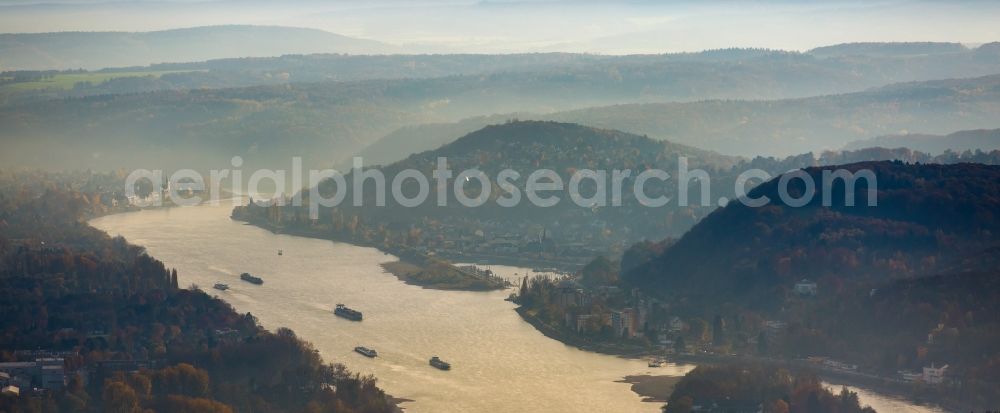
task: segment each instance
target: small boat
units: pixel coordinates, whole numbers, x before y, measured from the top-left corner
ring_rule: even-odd
[[[374,358],[378,356],[378,354],[376,350],[367,348],[362,346],[358,346],[354,348],[354,351],[365,356],[370,358]]]
[[[263,284],[263,280],[259,277],[254,276],[248,273],[242,273],[240,277],[242,279],[241,280],[254,284],[258,285],[262,285]]]
[[[441,370],[450,370],[451,367],[450,364],[442,360],[438,356],[433,356],[429,361],[430,365]]]
[[[215,283],[213,287],[214,288],[218,290],[224,291],[229,289],[229,287],[227,284],[221,283]]]
[[[279,249],[277,253],[277,255],[282,256],[283,254],[283,250]]]
[[[653,359],[648,362],[648,367],[654,368],[658,368],[663,366],[663,360]]]
[[[337,304],[333,314],[354,321],[362,321],[364,315],[359,311],[347,307],[343,304]]]

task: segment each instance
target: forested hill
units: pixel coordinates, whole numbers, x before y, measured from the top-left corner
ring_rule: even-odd
[[[602,161],[599,157],[606,156],[605,162],[612,158],[617,158],[621,151],[633,151],[638,155],[650,153],[660,157],[666,154],[682,154],[698,159],[703,162],[717,162],[721,165],[729,165],[735,158],[720,155],[690,146],[664,141],[656,141],[649,138],[615,130],[599,129],[578,124],[540,121],[512,121],[504,124],[492,125],[468,134],[429,153],[416,154],[418,158],[433,154],[439,156],[467,156],[471,153],[501,153],[513,159],[525,159],[532,155],[541,155],[532,149],[533,146],[555,151],[562,150],[567,153],[553,156],[567,160],[577,160],[585,164]],[[622,156],[617,161],[627,161],[626,157]],[[633,162],[640,162],[641,157]]]
[[[629,283],[656,291],[690,297],[710,297],[717,302],[754,300],[758,306],[776,306],[797,281],[806,278],[815,280],[827,291],[885,282],[889,279],[935,273],[945,269],[988,270],[986,260],[959,260],[997,244],[1000,225],[1000,167],[975,164],[937,165],[913,165],[896,162],[871,162],[839,166],[809,168],[804,171],[816,181],[816,195],[807,206],[795,208],[783,203],[778,194],[778,178],[759,186],[749,193],[752,198],[767,196],[772,200],[768,206],[753,208],[736,202],[716,211],[700,222],[660,256],[646,265],[627,274]],[[877,206],[867,205],[867,182],[861,178],[855,188],[856,202],[854,207],[844,206],[844,186],[841,181],[832,186],[831,208],[820,205],[825,188],[821,176],[823,171],[841,168],[853,171],[872,170],[877,179]],[[803,194],[802,180],[794,179],[789,185],[791,195]]]
[[[477,130],[434,150],[414,154],[400,161],[379,167],[389,184],[400,171],[414,169],[431,179],[438,157],[445,157],[454,176],[467,169],[482,171],[490,180],[489,200],[482,207],[466,208],[449,195],[446,208],[438,206],[437,191],[432,190],[423,204],[416,207],[402,207],[387,195],[385,207],[375,207],[374,188],[369,184],[365,189],[364,207],[354,207],[352,178],[346,179],[345,197],[337,208],[320,208],[318,219],[309,225],[367,243],[391,242],[424,247],[438,238],[433,232],[450,225],[459,226],[442,236],[450,237],[482,230],[488,237],[509,232],[533,238],[543,227],[556,239],[568,244],[586,243],[596,253],[607,253],[615,244],[680,236],[714,209],[720,196],[733,199],[736,176],[750,169],[760,169],[774,176],[790,169],[875,160],[948,163],[969,162],[1000,163],[1000,151],[935,157],[904,149],[875,149],[824,153],[818,157],[808,154],[779,159],[758,157],[750,160],[726,156],[680,144],[612,130],[548,121],[511,121]],[[631,176],[624,179],[621,206],[613,207],[606,198],[606,205],[580,206],[573,202],[566,191],[554,192],[562,201],[553,207],[536,207],[523,198],[516,207],[500,207],[496,201],[509,195],[499,188],[498,173],[509,167],[522,175],[513,182],[523,196],[528,174],[543,168],[554,170],[566,185],[576,171],[588,169],[606,172],[610,178],[612,170],[631,169]],[[692,185],[688,194],[689,205],[679,206],[677,174],[680,156],[688,159],[689,167],[710,171],[709,204],[702,204],[701,185]],[[663,195],[672,200],[661,207],[643,206],[636,200],[633,186],[639,173],[647,169],[661,169],[672,176],[662,184],[645,183],[646,195],[653,198]],[[274,213],[266,214],[265,208],[249,208],[248,219],[275,219]],[[285,214],[307,223],[307,208],[286,208]],[[400,187],[408,197],[419,192],[414,180],[404,180]],[[481,189],[474,178],[466,187],[466,196],[476,197]],[[318,188],[325,198],[333,195],[334,186],[329,180]],[[589,180],[584,179],[581,194],[588,198],[595,189]],[[409,234],[412,228],[423,229],[422,233]]]
[[[609,245],[616,240],[633,241],[644,237],[659,238],[680,233],[713,209],[715,205],[681,207],[672,204],[661,209],[639,206],[631,187],[640,171],[653,167],[676,173],[680,157],[688,157],[691,167],[721,172],[716,178],[723,191],[731,190],[732,177],[729,172],[738,159],[691,147],[612,130],[592,128],[576,124],[538,121],[510,121],[475,131],[437,149],[412,155],[405,159],[380,168],[389,183],[397,173],[406,169],[417,169],[430,179],[438,157],[445,157],[454,175],[468,169],[481,170],[491,181],[490,199],[480,208],[463,207],[449,190],[448,207],[439,207],[435,191],[430,191],[428,200],[418,207],[402,208],[388,196],[385,207],[375,208],[374,191],[366,186],[364,208],[353,208],[352,189],[345,189],[346,197],[337,211],[356,217],[362,223],[373,226],[411,224],[431,219],[453,222],[460,218],[480,220],[484,223],[510,220],[512,229],[518,225],[545,226],[564,237],[566,242],[582,242],[574,236],[586,233],[588,238],[603,239],[603,245]],[[608,206],[581,207],[573,202],[564,190],[554,192],[562,201],[551,207],[538,207],[523,199],[516,207],[499,207],[496,202],[498,197],[507,197],[498,186],[497,176],[502,170],[510,168],[521,174],[513,183],[523,196],[528,175],[540,169],[549,169],[557,173],[565,185],[577,170],[588,169],[605,172],[610,180],[612,170],[632,169],[632,175],[623,181],[622,207],[610,207],[610,200],[605,199]],[[664,195],[676,200],[676,184],[651,184],[645,189],[650,197]],[[466,188],[467,196],[477,196],[482,189],[474,179]],[[415,194],[416,186],[411,179],[402,185],[403,194]],[[585,179],[580,194],[591,196],[596,190]],[[597,236],[584,228],[597,225],[606,226],[603,235]],[[332,183],[328,181],[321,185],[321,194],[333,193]],[[568,235],[571,227],[581,234]],[[330,216],[321,212],[322,221]]]
[[[314,29],[270,26],[231,25],[198,27],[147,32],[71,32],[0,34],[0,70],[98,69],[113,67],[141,66],[166,62],[185,62],[224,58],[311,53],[382,53],[395,50],[390,46],[376,41],[358,39]]]

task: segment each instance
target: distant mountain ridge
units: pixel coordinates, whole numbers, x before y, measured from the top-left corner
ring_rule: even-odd
[[[857,43],[848,43],[819,47],[809,50],[808,54],[822,57],[849,56],[905,56],[934,54],[957,53],[967,51],[966,47],[959,43],[941,42],[861,42]]]
[[[893,148],[899,148],[903,147],[932,154],[940,154],[948,150],[957,152],[981,150],[988,151],[1000,149],[1000,129],[981,129],[977,130],[960,131],[945,135],[921,134],[917,133],[909,134],[886,135],[868,139],[850,142],[843,148],[849,150],[872,147]]]
[[[574,107],[622,103],[684,101],[711,99],[775,99],[848,93],[899,82],[984,76],[1000,73],[1000,53],[994,43],[959,52],[906,55],[867,54],[825,57],[801,52],[753,48],[733,48],[684,53],[618,56],[564,53],[491,54],[419,54],[420,50],[409,47],[389,50],[400,54],[366,55],[329,53],[287,54],[287,45],[280,41],[289,37],[296,45],[309,43],[279,33],[265,38],[270,46],[256,50],[247,41],[228,48],[225,52],[249,48],[241,54],[246,56],[273,55],[266,57],[243,57],[110,68],[86,72],[43,73],[29,71],[0,75],[0,106],[33,101],[97,95],[140,93],[149,91],[239,87],[295,83],[384,79],[422,79],[455,76],[488,76],[483,80],[494,81],[502,77],[528,82],[544,81],[559,86],[553,93],[596,86],[592,92],[607,97],[601,101],[582,102]],[[47,75],[64,79],[53,88],[54,79],[44,82],[34,81]],[[329,42],[323,41],[319,48],[326,52]],[[551,111],[567,108],[554,106],[545,109]],[[79,51],[63,51],[68,57]],[[487,111],[475,115],[503,112]],[[0,71],[4,70],[0,54]]]
[[[313,53],[377,54],[396,50],[391,46],[377,41],[353,38],[316,29],[270,26],[231,25],[227,26],[207,26],[147,32],[72,32],[0,34],[0,70],[56,70],[81,68],[90,70],[111,67],[143,66],[162,62],[184,62],[226,58]]]
[[[785,156],[836,149],[859,139],[904,130],[921,130],[933,133],[946,133],[975,128],[994,128],[1000,126],[1000,75],[973,78],[900,83],[856,93],[764,101],[742,100],[712,100],[693,102],[626,104],[596,107],[544,114],[524,113],[475,117],[452,123],[409,126],[386,135],[361,151],[360,155],[381,163],[401,159],[411,153],[434,148],[478,128],[510,118],[559,121],[625,131],[731,155],[750,156],[762,155]],[[851,143],[848,150],[879,145]],[[929,109],[935,105],[944,109],[936,111]],[[934,154],[940,151],[922,150]]]

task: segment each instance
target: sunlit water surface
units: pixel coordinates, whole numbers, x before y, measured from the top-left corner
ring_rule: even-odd
[[[252,312],[266,328],[288,327],[318,348],[326,360],[345,364],[354,371],[376,375],[382,388],[394,396],[413,400],[402,405],[410,412],[659,412],[660,403],[643,403],[627,384],[615,382],[630,374],[683,375],[691,366],[647,367],[645,362],[578,350],[543,336],[513,311],[514,305],[504,300],[511,291],[481,292],[440,291],[405,285],[378,265],[395,259],[375,249],[336,242],[277,234],[228,219],[231,205],[150,210],[103,217],[92,221],[91,225],[147,248],[150,254],[178,270],[182,287],[194,284],[232,304],[240,312]],[[861,398],[881,412],[931,412],[935,411],[864,391]],[[340,302],[364,312],[365,321],[358,323],[333,316],[332,307]],[[491,270],[511,278],[525,275],[530,269],[493,265]],[[436,355],[453,364],[452,371],[438,371],[427,364],[430,357]],[[378,350],[379,357],[371,360],[351,351],[358,344]],[[260,287],[238,280],[242,271],[261,276],[266,282]],[[231,289],[224,292],[210,288],[217,282],[228,283]]]

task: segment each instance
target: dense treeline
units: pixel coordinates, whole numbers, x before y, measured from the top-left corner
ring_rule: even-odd
[[[978,252],[996,242],[1000,193],[1000,167],[975,164],[936,165],[905,164],[901,162],[875,162],[804,169],[815,184],[815,194],[807,205],[793,208],[784,203],[779,193],[779,179],[774,179],[751,190],[750,198],[768,197],[771,203],[763,207],[749,207],[736,202],[711,214],[650,264],[629,274],[630,282],[657,288],[700,290],[701,295],[721,294],[720,299],[750,298],[780,306],[773,298],[803,277],[815,279],[827,290],[836,290],[839,285],[934,273],[950,267],[961,254]],[[830,208],[822,206],[824,195],[823,172],[842,168],[851,171],[868,170],[873,172],[877,189],[877,206],[868,206],[868,190],[871,184],[866,179],[859,179],[853,189],[855,206],[846,206],[844,183],[838,179],[829,191]],[[792,179],[788,187],[791,196],[801,196],[804,191],[802,179]]]
[[[766,413],[874,413],[873,408],[860,406],[857,394],[843,387],[838,395],[825,388],[816,376],[800,373],[796,374],[770,365],[735,364],[724,366],[699,366],[687,374],[677,383],[664,411],[668,413],[688,413],[694,411],[723,412],[738,411],[762,411]]]
[[[805,169],[816,183],[816,197],[804,207],[792,207],[779,200],[777,178],[750,191],[750,197],[768,196],[772,201],[769,206],[754,208],[734,203],[713,213],[677,241],[657,253],[652,246],[636,246],[632,257],[653,257],[623,273],[624,282],[669,301],[671,313],[694,319],[722,318],[729,327],[712,331],[712,345],[753,356],[793,358],[824,356],[859,365],[865,371],[898,378],[897,371],[920,371],[922,367],[950,365],[947,382],[942,386],[918,389],[924,395],[938,393],[984,407],[1000,399],[1000,379],[995,373],[1000,357],[1000,308],[996,307],[1000,292],[1000,262],[997,258],[1000,167],[976,164],[924,165],[895,162],[877,162]],[[877,206],[867,206],[868,183],[862,179],[855,188],[856,206],[845,206],[845,185],[833,184],[831,206],[821,206],[822,171],[836,168],[873,171],[877,179]],[[817,292],[802,294],[794,289],[802,278],[816,282]],[[788,185],[794,197],[805,191],[799,179]],[[780,325],[766,332],[762,320],[778,320]]]
[[[680,236],[714,209],[719,197],[736,198],[735,182],[740,174],[755,167],[775,176],[792,169],[875,160],[934,163],[978,162],[988,164],[1000,164],[1000,151],[948,153],[934,156],[901,148],[894,149],[872,148],[853,151],[829,151],[818,155],[806,154],[784,158],[762,157],[747,159],[726,156],[679,144],[613,130],[606,130],[559,122],[514,120],[480,129],[433,150],[418,153],[378,169],[386,178],[387,186],[400,171],[410,169],[419,170],[431,183],[439,156],[447,159],[447,167],[456,175],[465,170],[479,170],[489,178],[489,199],[482,207],[466,208],[449,194],[446,206],[440,206],[436,191],[429,191],[427,200],[417,207],[403,207],[387,194],[385,207],[376,207],[376,187],[369,182],[365,188],[363,207],[354,207],[351,175],[344,180],[348,188],[337,188],[331,179],[320,184],[319,193],[329,199],[338,189],[346,195],[338,207],[320,209],[316,220],[308,219],[308,207],[283,207],[280,214],[263,208],[240,209],[241,220],[269,221],[274,225],[308,227],[312,230],[335,233],[367,243],[392,243],[418,247],[436,235],[434,229],[446,225],[461,226],[464,234],[480,229],[489,234],[490,223],[503,222],[491,232],[507,231],[517,233],[520,225],[546,229],[553,232],[555,238],[570,242],[585,242],[601,248],[597,253],[608,253],[615,244],[628,245],[641,240]],[[588,169],[605,173],[604,204],[591,207],[577,205],[569,198],[567,191],[555,192],[562,200],[553,207],[537,207],[523,198],[515,207],[499,207],[496,200],[507,195],[496,178],[507,167],[522,174],[514,183],[523,196],[528,174],[543,168],[554,170],[566,185],[575,172]],[[710,177],[708,204],[702,204],[702,185],[688,184],[687,205],[680,205],[680,157],[688,158],[688,169],[704,169]],[[661,207],[647,207],[638,202],[633,189],[640,172],[656,168],[671,175],[665,182],[650,180],[644,186],[645,195],[651,198],[665,196],[671,201]],[[621,206],[612,206],[612,174],[613,170],[631,170],[630,175],[622,180]],[[408,198],[419,192],[418,183],[410,179],[402,181],[401,190]],[[591,180],[583,180],[579,193],[587,198],[599,189]],[[482,189],[475,179],[465,186],[467,196],[476,197]]]
[[[356,375],[340,365],[325,364],[315,349],[284,328],[272,334],[262,328],[251,314],[238,314],[227,304],[196,289],[178,289],[176,272],[119,237],[113,238],[87,225],[82,218],[106,211],[88,203],[91,193],[70,189],[84,187],[95,178],[56,180],[63,174],[0,174],[0,314],[0,361],[33,361],[36,354],[59,354],[69,375],[65,389],[40,394],[24,388],[21,397],[0,397],[0,411],[12,412],[125,412],[174,411],[197,412],[387,412],[395,409],[372,377]]]
[[[736,159],[689,147],[613,130],[602,130],[575,124],[534,121],[512,121],[480,129],[436,150],[419,153],[379,169],[387,181],[384,207],[375,207],[378,189],[370,180],[365,183],[363,200],[355,200],[351,174],[346,177],[347,188],[338,188],[333,180],[322,181],[317,192],[327,199],[340,190],[346,196],[337,207],[321,207],[315,220],[309,218],[308,202],[303,207],[284,206],[279,213],[260,206],[236,210],[241,219],[264,220],[290,227],[304,227],[336,234],[365,242],[419,246],[446,230],[438,228],[456,227],[456,234],[474,233],[478,228],[493,235],[507,233],[529,235],[530,228],[546,229],[563,243],[583,242],[606,249],[616,243],[628,244],[645,238],[658,239],[683,232],[715,207],[700,204],[700,187],[690,191],[691,206],[678,206],[675,201],[662,208],[642,207],[632,190],[638,175],[646,169],[661,169],[673,175],[677,172],[682,156],[689,159],[690,168],[703,168],[713,172],[714,192],[731,195],[735,175],[728,173]],[[388,191],[389,185],[402,170],[415,169],[432,181],[439,156],[447,158],[447,166],[455,175],[448,181],[449,189],[463,170],[479,170],[488,178],[489,199],[482,206],[471,208],[460,203],[451,190],[447,191],[446,206],[439,206],[438,191],[430,191],[426,201],[415,207],[401,206]],[[602,205],[576,205],[565,189],[550,192],[561,198],[557,206],[538,207],[526,198],[525,187],[530,173],[543,168],[555,171],[566,188],[575,172],[586,169],[604,172],[606,184],[602,190],[591,180],[581,180],[580,195],[584,197],[598,196]],[[510,168],[521,174],[512,184],[521,192],[521,201],[513,207],[498,206],[497,199],[509,197],[497,179],[500,171]],[[678,183],[651,180],[645,187],[645,194],[652,198],[663,196],[677,200]],[[612,170],[632,170],[621,184],[621,206],[612,206]],[[475,198],[485,191],[477,179],[463,186],[466,196]],[[419,189],[415,180],[402,181],[401,192],[411,198]],[[598,234],[592,227],[602,227]]]
[[[1000,399],[1000,277],[1000,272],[995,270],[943,274],[891,282],[869,291],[852,291],[819,298],[814,302],[791,304],[789,329],[763,350],[766,355],[823,355],[850,361],[872,370],[890,374],[897,371],[918,371],[929,365],[950,366],[950,375],[956,382],[942,388],[929,386],[914,388],[914,394],[923,397],[940,394],[957,398],[972,406],[990,406]],[[974,259],[996,261],[996,249]]]

